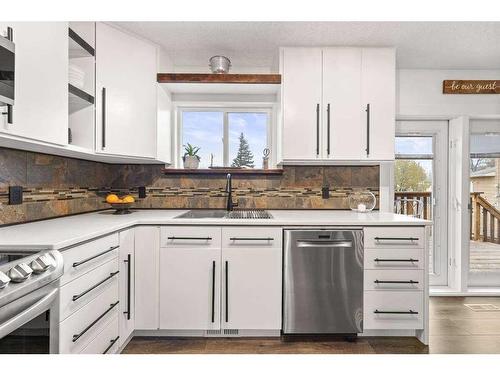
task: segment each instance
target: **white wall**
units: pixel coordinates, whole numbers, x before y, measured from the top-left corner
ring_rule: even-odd
[[[459,95],[451,94],[443,95],[442,90],[442,80],[453,79],[500,79],[500,70],[438,70],[416,69],[399,69],[397,73],[397,95],[396,114],[406,116],[413,115],[420,116],[443,115],[455,116],[462,115],[485,115],[500,114],[500,96],[494,94],[472,95]]]

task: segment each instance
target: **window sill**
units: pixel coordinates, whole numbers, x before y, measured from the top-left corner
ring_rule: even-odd
[[[174,168],[165,168],[163,171],[164,174],[175,175],[221,175],[229,173],[233,175],[283,175],[283,169],[241,169],[227,168],[205,169],[196,169]]]

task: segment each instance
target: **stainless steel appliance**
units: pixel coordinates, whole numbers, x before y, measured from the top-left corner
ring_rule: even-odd
[[[57,306],[59,289],[58,281],[63,273],[63,257],[56,249],[51,251],[33,252],[0,251],[0,354],[32,353],[56,353],[58,349],[58,323],[59,319]]]
[[[361,228],[347,229],[287,229],[284,233],[284,269],[283,334],[343,334],[347,336],[353,336],[363,331],[363,232]]]
[[[7,122],[11,124],[12,122],[12,107],[14,103],[14,90],[15,54],[15,46],[13,42],[13,32],[11,28],[7,28],[7,36],[0,36],[0,106],[6,106],[6,111],[0,113],[7,116]]]

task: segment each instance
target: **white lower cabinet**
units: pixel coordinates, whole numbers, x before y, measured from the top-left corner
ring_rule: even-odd
[[[143,226],[135,228],[135,292],[135,329],[140,330],[150,330],[159,328],[159,256],[160,244],[159,246],[160,234],[159,227],[151,226]]]
[[[160,328],[172,330],[207,330],[220,328],[220,257],[221,253],[220,248],[194,248],[161,248],[160,253]]]
[[[134,275],[135,257],[135,229],[130,229],[119,233],[120,241],[119,263],[120,269],[119,285],[120,293],[120,304],[121,310],[119,316],[119,334],[120,332],[119,346],[124,345],[126,341],[130,336],[134,330],[135,312],[135,279]]]
[[[167,227],[162,229],[162,247],[160,251],[160,329],[177,331],[182,330],[186,331],[227,330],[281,330],[281,289],[282,271],[281,228],[262,228],[234,227],[230,228],[190,227]]]

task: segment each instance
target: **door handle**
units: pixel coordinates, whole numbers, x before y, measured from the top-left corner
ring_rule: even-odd
[[[311,241],[297,240],[297,246],[303,248],[326,248],[324,247],[333,248],[348,248],[353,247],[353,242],[351,241]]]
[[[228,276],[228,261],[225,261],[225,321],[227,324],[228,320],[228,292],[229,286],[228,281],[229,283]]]
[[[106,146],[106,89],[104,86],[102,89],[102,125],[101,132],[102,130],[101,148],[104,150]]]
[[[215,321],[215,277],[216,267],[216,263],[217,262],[213,261],[212,266],[212,297],[211,316],[211,320],[213,324]]]
[[[12,124],[13,122],[13,109],[12,105],[8,104],[5,106],[7,107],[7,111],[6,112],[2,112],[2,115],[6,115],[7,117],[7,122],[8,124]]]
[[[114,302],[116,303],[111,304],[109,308],[97,318],[78,334],[73,335],[72,342],[75,342],[81,337],[96,324],[113,309],[117,304],[118,306],[119,301]]]
[[[72,266],[74,268],[75,268],[90,261],[108,253],[120,247],[119,246],[118,244],[117,246],[113,246],[109,248],[109,249],[105,251],[83,260],[78,262],[74,262]]]
[[[320,153],[319,150],[319,140],[320,134],[319,136],[320,126],[320,107],[319,102],[316,106],[316,154],[318,157]]]
[[[119,336],[118,336],[114,339],[110,340],[110,343],[108,347],[104,350],[102,354],[107,354],[107,353],[113,346],[118,340],[121,337]]]
[[[330,103],[328,103],[327,106],[327,154],[329,157],[330,153]]]
[[[131,320],[131,254],[128,254],[126,260],[124,260],[124,263],[127,263],[127,310],[123,313],[127,315],[127,320]]]
[[[418,315],[418,312],[412,310],[404,311],[389,311],[379,310],[377,309],[373,312],[376,314],[405,314],[414,315]]]
[[[368,103],[366,107],[366,124],[367,130],[366,149],[366,153],[368,157],[370,154],[370,103]]]
[[[401,281],[395,280],[378,280],[378,279],[374,281],[374,283],[379,284],[419,284],[419,282],[418,281],[410,280],[406,281],[406,280]]]
[[[79,294],[75,295],[73,295],[72,300],[74,302],[76,301],[90,292],[106,282],[112,278],[117,274],[120,272],[118,271],[117,271],[110,273],[106,278],[95,284],[86,290]]]

